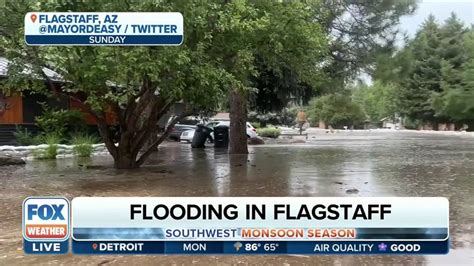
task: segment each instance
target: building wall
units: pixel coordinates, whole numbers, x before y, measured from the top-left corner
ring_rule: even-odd
[[[7,96],[7,97],[0,95],[0,124],[19,124],[23,123],[23,102],[21,96]]]
[[[84,115],[85,120],[87,125],[96,125],[96,121],[95,118],[81,108],[79,104],[71,100],[69,101],[66,97],[59,100],[50,98],[40,95],[10,96],[3,97],[0,93],[0,124],[6,125],[29,124],[35,124],[35,118],[43,113],[40,102],[46,103],[47,106],[60,109],[79,109]],[[111,125],[116,124],[116,115],[110,110],[106,110],[106,122]]]

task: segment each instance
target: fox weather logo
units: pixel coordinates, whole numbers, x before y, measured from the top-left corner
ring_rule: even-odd
[[[60,242],[67,242],[70,234],[70,206],[69,202],[66,198],[58,197],[29,197],[23,201],[23,228],[22,228],[25,245],[25,252],[30,253],[53,253],[62,250]]]

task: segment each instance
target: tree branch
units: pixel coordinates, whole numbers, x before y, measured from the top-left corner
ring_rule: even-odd
[[[147,141],[150,136],[150,133],[153,134],[155,129],[157,125],[156,125],[158,121],[169,109],[173,102],[168,102],[170,103],[163,104],[160,108],[155,111],[157,112],[152,113],[147,124],[140,132],[135,138],[135,140],[132,144],[133,147],[140,147]]]
[[[184,112],[173,119],[167,127],[165,131],[156,141],[152,143],[140,157],[137,161],[137,165],[142,165],[153,151],[156,150],[157,146],[163,142],[168,136],[171,132],[175,124],[181,120],[183,118],[192,114],[191,110],[188,112]]]

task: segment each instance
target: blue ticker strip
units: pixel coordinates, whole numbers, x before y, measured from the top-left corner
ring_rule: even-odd
[[[411,254],[409,255],[447,254],[449,250],[449,240],[439,241],[79,241],[73,240],[72,247],[72,253],[77,254],[99,255],[110,254],[132,255],[135,254],[206,254],[248,255],[253,254],[294,254],[317,255],[348,255],[352,254],[367,255],[373,254],[382,255]]]

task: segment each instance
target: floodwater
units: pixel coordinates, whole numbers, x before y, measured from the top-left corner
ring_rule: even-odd
[[[405,132],[348,132],[309,135],[307,144],[251,146],[249,155],[228,156],[225,151],[208,148],[201,150],[190,149],[190,145],[167,142],[150,160],[146,166],[136,170],[114,170],[110,157],[104,156],[88,159],[58,159],[54,161],[29,161],[25,167],[0,167],[0,261],[0,265],[25,264],[139,264],[144,265],[167,264],[195,264],[199,265],[230,264],[265,264],[348,265],[385,264],[474,265],[474,137],[447,136]],[[79,196],[444,196],[450,199],[450,223],[451,249],[449,255],[435,256],[115,256],[38,256],[24,255],[22,250],[21,227],[21,205],[24,197],[32,196],[62,195],[71,198]],[[346,189],[358,189],[358,194],[347,194]],[[87,169],[84,165],[99,166]]]

